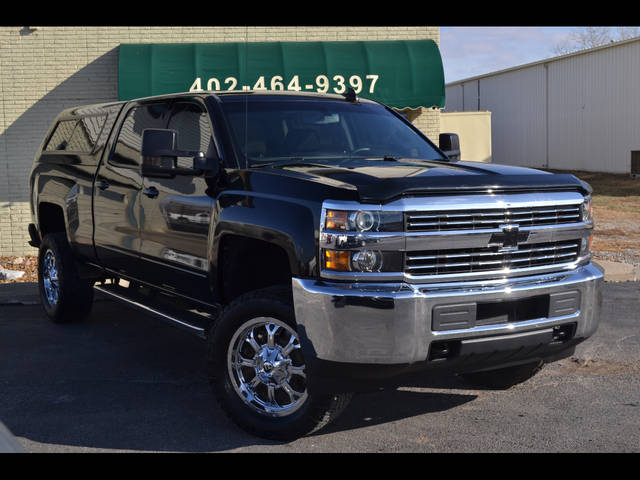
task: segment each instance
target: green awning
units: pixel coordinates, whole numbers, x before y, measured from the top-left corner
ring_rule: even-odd
[[[400,41],[291,42],[235,43],[133,44],[121,44],[119,50],[119,98],[123,100],[177,92],[204,90],[240,90],[247,89],[292,90],[311,92],[342,93],[351,85],[360,97],[372,99],[396,108],[445,107],[445,93],[443,67],[438,45],[432,40],[406,40]]]

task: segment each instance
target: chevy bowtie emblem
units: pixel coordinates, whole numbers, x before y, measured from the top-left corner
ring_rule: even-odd
[[[524,242],[528,239],[529,231],[521,232],[518,224],[505,224],[500,226],[503,232],[492,234],[489,242],[489,246],[498,245],[502,246],[499,250],[501,252],[517,251],[518,244]]]

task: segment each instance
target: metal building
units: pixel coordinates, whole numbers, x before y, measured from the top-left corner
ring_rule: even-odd
[[[492,161],[497,163],[575,171],[593,171],[617,173],[640,173],[640,37],[609,44],[446,84],[446,112],[490,110],[492,121]]]

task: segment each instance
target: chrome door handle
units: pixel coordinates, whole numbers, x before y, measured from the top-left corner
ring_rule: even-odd
[[[154,187],[150,187],[146,189],[142,192],[148,197],[151,198],[155,198],[159,195],[159,191]]]

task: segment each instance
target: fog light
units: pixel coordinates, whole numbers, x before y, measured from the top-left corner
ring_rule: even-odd
[[[381,267],[382,259],[382,255],[378,252],[373,251],[369,250],[364,250],[355,252],[352,258],[352,265],[354,268],[354,270],[365,272],[379,271]]]

